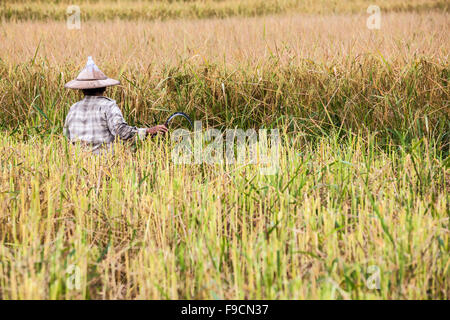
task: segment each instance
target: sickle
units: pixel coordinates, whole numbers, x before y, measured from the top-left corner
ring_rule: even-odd
[[[167,128],[172,119],[178,116],[184,117],[189,123],[191,128],[193,127],[192,121],[191,121],[190,117],[186,114],[182,112],[175,112],[168,118],[164,124]]]

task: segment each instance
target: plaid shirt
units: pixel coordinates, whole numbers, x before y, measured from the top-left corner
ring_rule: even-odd
[[[123,140],[129,140],[136,137],[143,139],[146,135],[146,129],[129,126],[124,119],[121,111],[114,100],[101,96],[85,96],[84,99],[72,105],[67,115],[64,126],[63,133],[71,142],[81,141],[91,146],[94,153],[98,153],[104,147],[109,148],[117,137]]]

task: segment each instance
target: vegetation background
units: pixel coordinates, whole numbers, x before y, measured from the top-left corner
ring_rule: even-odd
[[[428,0],[345,1],[271,0],[181,1],[78,1],[81,11],[81,29],[69,30],[66,25],[68,1],[6,1],[0,3],[0,207],[0,297],[4,299],[37,298],[65,299],[148,298],[256,298],[279,299],[315,298],[342,299],[449,299],[449,229],[449,25],[448,2]],[[172,111],[185,111],[208,128],[281,128],[280,172],[273,176],[261,175],[258,166],[234,164],[180,166],[171,163],[171,139],[147,141],[133,153],[118,144],[115,157],[98,158],[69,147],[60,132],[69,106],[79,99],[79,95],[62,87],[82,69],[89,54],[108,75],[121,79],[122,85],[108,90],[108,94],[118,102],[130,124],[144,126],[162,122]],[[381,7],[381,30],[370,30],[366,27],[367,7],[373,3]],[[367,287],[373,265],[380,274],[380,290]]]

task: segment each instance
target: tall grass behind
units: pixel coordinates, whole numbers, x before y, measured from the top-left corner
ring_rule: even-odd
[[[437,64],[423,57],[399,68],[391,65],[380,57],[370,56],[356,59],[344,69],[309,62],[281,67],[275,58],[256,72],[249,69],[225,69],[214,64],[196,65],[181,62],[178,66],[163,67],[157,78],[135,70],[124,70],[121,74],[122,86],[109,90],[108,95],[119,102],[128,121],[133,124],[144,126],[163,122],[171,112],[185,111],[195,119],[201,119],[210,126],[221,128],[232,128],[285,127],[291,132],[301,132],[315,136],[327,134],[333,130],[373,133],[392,141],[410,141],[414,138],[425,138],[435,141],[441,150],[448,153],[449,116],[449,66]],[[76,70],[63,65],[58,70],[50,69],[44,60],[9,67],[4,64],[0,65],[2,97],[1,124],[9,128],[25,125],[36,132],[60,131],[67,111],[71,104],[81,98],[78,93],[64,89],[64,83],[70,79],[65,76],[76,74]]]
[[[63,23],[53,22],[6,23],[2,27],[2,35],[6,40],[0,50],[0,125],[13,129],[24,124],[32,132],[60,132],[68,107],[80,98],[75,92],[63,88],[64,83],[74,78],[83,66],[87,55],[91,55],[106,74],[121,80],[121,86],[109,89],[108,94],[118,102],[129,122],[138,125],[149,125],[164,121],[170,112],[183,111],[216,127],[286,127],[289,131],[317,136],[325,135],[332,131],[343,132],[350,130],[364,134],[374,133],[390,141],[402,142],[424,137],[437,143],[441,151],[448,153],[449,111],[449,43],[445,31],[449,24],[445,13],[405,14],[396,13],[382,15],[383,30],[368,30],[365,26],[366,17],[360,15],[348,16],[298,16],[216,19],[196,21],[82,23],[82,30],[68,30]]]

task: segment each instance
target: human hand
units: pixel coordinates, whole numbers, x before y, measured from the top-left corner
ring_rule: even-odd
[[[161,134],[165,134],[168,130],[168,128],[164,125],[159,125],[149,128],[148,127],[146,133],[153,136],[159,133]]]

